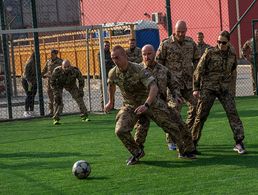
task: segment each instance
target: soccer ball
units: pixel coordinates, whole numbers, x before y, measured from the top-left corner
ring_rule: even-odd
[[[87,178],[90,174],[91,172],[91,168],[89,163],[84,160],[80,160],[76,162],[75,162],[72,168],[72,172],[74,176],[75,176],[79,179],[83,179]]]

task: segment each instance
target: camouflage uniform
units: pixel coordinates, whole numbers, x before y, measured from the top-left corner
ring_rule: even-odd
[[[257,74],[258,70],[258,69],[256,69],[256,73],[255,73],[254,66],[255,65],[254,62],[254,57],[253,52],[254,54],[253,47],[253,38],[247,41],[246,42],[243,47],[242,50],[243,57],[245,57],[251,64],[251,71],[253,82],[253,90],[255,95],[256,90],[255,75],[256,74]],[[256,51],[256,62],[258,65],[258,52]],[[258,39],[255,44],[256,44],[256,49],[257,51],[258,47]]]
[[[54,98],[53,91],[50,85],[50,81],[53,71],[56,67],[61,66],[63,60],[57,57],[58,58],[52,59],[47,60],[47,61],[44,68],[43,67],[42,73],[43,77],[47,77],[47,92],[49,99],[48,106],[49,110],[49,114],[52,115],[53,113]]]
[[[165,40],[161,43],[157,52],[156,58],[157,62],[167,67],[173,76],[174,74],[177,79],[179,84],[178,88],[180,89],[180,93],[186,102],[188,106],[188,115],[186,123],[189,129],[191,130],[193,124],[195,119],[196,114],[196,110],[197,100],[193,97],[192,92],[192,84],[193,72],[197,63],[199,59],[199,54],[197,49],[196,44],[191,38],[186,36],[182,44],[179,43],[173,34],[172,36]],[[177,105],[173,99],[169,98],[170,100],[168,104],[172,107],[176,107],[179,112],[181,112],[182,105]],[[168,138],[168,142],[171,143],[172,142],[171,138]]]
[[[128,62],[129,61],[137,63],[141,63],[142,61],[142,56],[141,49],[137,47],[133,48],[134,49],[128,48],[126,51],[126,53],[128,58]]]
[[[200,91],[200,97],[198,101],[198,106],[197,115],[192,130],[192,137],[195,143],[197,143],[201,135],[201,131],[206,120],[209,114],[211,108],[216,98],[216,96],[223,106],[226,112],[231,128],[233,132],[235,141],[240,143],[244,138],[244,132],[243,125],[238,115],[235,104],[234,97],[230,92],[229,85],[230,87],[231,77],[233,72],[236,68],[237,64],[235,52],[229,46],[229,50],[223,53],[218,47],[216,47],[206,51],[202,57],[194,73],[194,90]]]
[[[200,56],[199,57],[200,59],[201,57],[205,51],[207,49],[212,47],[208,44],[207,45],[204,41],[204,43],[200,44],[202,43],[197,43],[197,48]]]
[[[50,82],[52,90],[53,90],[54,98],[54,112],[53,119],[57,120],[61,119],[59,117],[62,112],[63,108],[63,102],[62,98],[63,88],[67,90],[71,95],[72,97],[77,103],[79,107],[81,113],[81,117],[88,116],[87,111],[87,109],[83,100],[83,96],[84,94],[83,90],[84,86],[84,79],[81,73],[77,67],[71,67],[68,71],[64,71],[60,65],[59,67],[55,68],[52,75]],[[76,85],[76,80],[78,80],[79,86]]]
[[[148,88],[155,79],[147,70],[143,69],[141,65],[129,62],[128,63],[128,69],[126,73],[121,72],[116,65],[109,73],[108,83],[117,85],[120,89],[122,95],[124,99],[123,105],[121,109],[118,113],[116,117],[116,123],[115,132],[116,134],[130,153],[136,156],[140,148],[134,139],[130,132],[131,132],[134,126],[141,116],[137,115],[134,111],[138,106],[143,105],[148,96]],[[177,140],[179,144],[179,149],[180,153],[191,152],[195,149],[189,147],[183,143],[180,142],[179,137],[179,128],[171,122],[170,115],[167,106],[166,102],[161,99],[157,97],[157,99],[153,101],[149,108],[142,116],[146,117],[150,117],[159,126],[166,132],[174,136]]]
[[[156,63],[153,68],[147,67],[145,67],[145,69],[152,73],[156,80],[158,88],[159,88],[159,98],[167,102],[167,87],[172,92],[174,97],[180,97],[179,91],[177,90],[176,86],[179,86],[175,83],[177,83],[176,79],[172,76],[170,72],[167,68],[160,64]],[[190,132],[187,126],[183,120],[182,119],[179,112],[174,108],[172,107],[168,107],[170,114],[170,118],[173,125],[178,127],[179,128],[175,129],[174,135],[175,133],[179,138],[180,142],[184,142],[187,146],[192,148],[193,144]],[[142,149],[144,144],[150,122],[149,122],[148,118],[144,118],[142,117],[137,123],[135,138],[136,143],[137,143]],[[175,142],[176,139],[172,137],[174,142]],[[176,131],[179,129],[181,131]]]

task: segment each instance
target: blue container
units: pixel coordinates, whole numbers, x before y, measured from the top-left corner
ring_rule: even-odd
[[[149,44],[153,45],[156,51],[158,49],[160,42],[159,30],[157,29],[142,29],[140,30],[136,30],[135,33],[136,38],[137,42],[137,47],[138,47],[142,48],[144,45]]]
[[[153,45],[156,51],[159,47],[160,41],[159,31],[157,23],[154,22],[149,20],[139,20],[141,21],[137,21],[137,24],[135,28],[135,34],[137,43],[137,47],[138,47],[142,48],[144,45],[149,44]]]

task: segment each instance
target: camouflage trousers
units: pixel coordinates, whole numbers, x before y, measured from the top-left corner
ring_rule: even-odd
[[[192,89],[187,89],[185,86],[185,88],[180,90],[180,92],[184,100],[188,107],[188,109],[186,123],[189,130],[190,133],[195,120],[197,107],[197,100],[192,94]],[[173,100],[174,99],[169,98],[168,106],[172,108],[172,109],[176,109],[179,113],[180,114],[183,105],[182,104],[178,105],[178,103]],[[166,138],[167,142],[170,143],[174,143],[173,138],[174,137],[170,137],[167,133]]]
[[[227,116],[234,136],[234,140],[237,142],[243,141],[244,137],[244,130],[243,125],[238,115],[236,108],[234,97],[228,90],[220,91],[214,91],[206,89],[202,89],[204,90],[201,90],[201,95],[199,100],[198,101],[198,107],[197,114],[192,130],[192,137],[194,142],[197,143],[199,140],[201,136],[201,132],[203,128],[205,122],[213,105],[216,98],[216,96],[221,103],[225,111]]]
[[[176,143],[179,145],[182,143],[189,146],[185,146],[191,148],[192,142],[193,144],[192,139],[190,131],[187,126],[185,122],[182,119],[179,112],[174,108],[168,107],[170,114],[169,114],[171,122],[172,124],[178,128],[174,129],[173,130],[173,135],[167,134],[165,135],[169,135],[166,137],[170,139],[166,141],[169,143]],[[143,149],[144,145],[147,135],[149,127],[150,121],[146,116],[141,116],[137,123],[135,127],[135,134],[134,138],[137,144]],[[179,133],[178,131],[179,128]],[[181,142],[179,143],[176,142]]]
[[[133,137],[131,133],[135,124],[139,121],[143,119],[142,117],[149,118],[151,119],[160,127],[167,133],[173,137],[178,145],[179,151],[180,153],[191,152],[194,150],[194,146],[192,140],[188,143],[185,143],[182,138],[178,124],[172,122],[168,108],[166,102],[162,101],[163,100],[159,100],[153,103],[147,112],[141,115],[137,115],[134,111],[136,107],[130,106],[123,106],[116,116],[116,123],[115,132],[116,134],[131,154],[137,155],[141,147],[142,142],[144,142],[148,131],[143,132],[143,136],[142,141],[137,143]],[[150,124],[144,123],[148,126]]]
[[[47,89],[48,99],[49,97],[48,104],[49,114],[52,115],[53,115],[54,111],[54,94],[53,90],[50,85],[50,80],[48,80]]]
[[[80,94],[80,92],[77,86],[75,85],[76,86],[68,87],[64,87],[71,95],[72,97],[76,102],[78,104],[81,115],[82,116],[88,116],[87,111],[87,109],[84,102],[83,98]],[[63,97],[62,99],[63,93],[63,88],[60,88],[53,91],[54,93],[54,110],[53,119],[58,120],[60,119],[60,114],[62,113],[64,105],[63,102]]]

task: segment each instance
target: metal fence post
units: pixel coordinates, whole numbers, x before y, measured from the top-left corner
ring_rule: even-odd
[[[168,36],[171,36],[172,34],[172,26],[171,17],[171,13],[170,0],[166,0],[166,8],[167,22],[167,30]]]
[[[8,58],[9,50],[7,42],[7,36],[6,34],[2,34],[3,49],[4,59],[4,67],[5,81],[7,96],[7,101],[8,111],[9,119],[11,119],[13,118],[12,111],[12,107],[11,94],[12,96],[11,89],[10,70],[9,67],[9,60]],[[3,0],[0,0],[0,7],[1,25],[1,29],[4,30],[6,29],[5,24],[5,16],[4,11]]]
[[[33,33],[34,37],[34,41],[35,59],[36,64],[35,65],[37,78],[38,90],[39,101],[40,113],[41,116],[44,116],[44,102],[43,98],[42,81],[41,73],[40,60],[39,43],[38,32],[35,32]],[[36,7],[35,0],[31,0],[32,19],[32,24],[33,28],[38,28],[37,24],[37,20]]]

